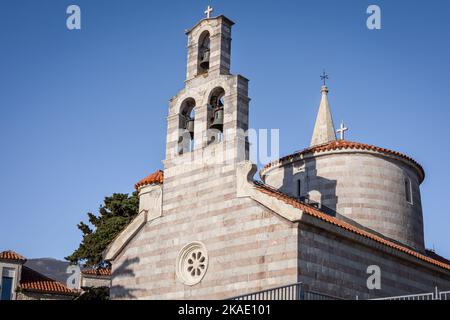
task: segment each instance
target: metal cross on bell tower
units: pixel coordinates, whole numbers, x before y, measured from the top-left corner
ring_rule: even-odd
[[[213,9],[209,4],[205,12],[204,13],[206,14],[206,18],[209,19],[212,12],[213,12]]]

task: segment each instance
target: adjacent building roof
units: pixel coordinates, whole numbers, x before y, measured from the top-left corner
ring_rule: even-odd
[[[75,295],[78,293],[74,290],[70,289],[64,285],[37,272],[23,265],[22,269],[21,278],[19,288],[21,290],[29,291],[34,292],[51,294],[66,295]]]
[[[86,269],[82,271],[82,274],[92,276],[103,276],[107,277],[111,276],[111,268],[98,268],[96,269]]]
[[[0,252],[0,260],[7,260],[19,262],[23,262],[23,264],[26,260],[26,258],[19,254],[13,251],[9,250],[7,251]]]
[[[163,184],[164,176],[164,174],[162,170],[157,170],[157,171],[153,173],[141,180],[135,184],[135,188],[136,190],[143,186],[149,185],[152,184]]]
[[[316,153],[338,150],[364,150],[377,152],[383,154],[391,155],[399,157],[412,163],[419,171],[421,181],[423,181],[425,174],[423,167],[420,164],[410,157],[402,153],[384,148],[366,144],[344,140],[337,140],[328,143],[316,146],[310,147],[305,149],[283,157],[264,166],[264,168],[260,171],[263,172],[269,168],[277,165],[284,162],[290,161],[302,155]]]
[[[22,266],[21,270],[21,274],[19,288],[21,290],[43,293],[51,294],[68,295],[73,295],[77,294],[77,292],[68,288],[64,285],[52,279],[47,277],[32,269],[26,266]],[[14,261],[15,262],[25,263],[27,259],[21,255],[13,251],[9,250],[7,251],[0,252],[0,260]]]
[[[361,229],[343,221],[324,213],[317,209],[283,193],[278,190],[260,182],[255,182],[255,186],[259,191],[276,198],[296,208],[309,215],[336,226],[351,232],[372,240],[389,247],[415,257],[416,258],[450,271],[450,265],[440,260],[434,259],[409,248],[369,232]]]

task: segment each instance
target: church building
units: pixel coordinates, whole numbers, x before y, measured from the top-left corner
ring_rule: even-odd
[[[425,248],[420,186],[425,177],[424,169],[413,159],[396,151],[344,139],[345,128],[341,125],[339,140],[336,136],[329,104],[327,85],[322,86],[320,106],[310,146],[266,165],[259,173],[261,180],[255,176],[257,169],[249,160],[249,144],[245,134],[249,127],[249,80],[243,76],[230,74],[232,21],[223,15],[212,17],[208,6],[207,16],[186,32],[188,43],[185,87],[169,100],[167,123],[166,150],[163,171],[156,171],[134,185],[139,193],[139,215],[115,238],[103,255],[112,264],[111,299],[226,299],[274,288],[301,283],[306,291],[343,299],[363,299],[428,292],[435,289],[450,290],[450,265],[448,261]],[[379,270],[380,286],[376,288],[368,286],[369,270]],[[275,298],[282,299],[285,292]]]

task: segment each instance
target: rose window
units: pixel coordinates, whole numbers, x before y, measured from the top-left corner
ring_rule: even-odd
[[[178,278],[186,285],[194,285],[200,282],[203,278],[207,270],[208,264],[208,259],[207,252],[205,247],[202,243],[198,242],[193,242],[183,247],[178,256],[177,261],[177,269],[176,269]]]

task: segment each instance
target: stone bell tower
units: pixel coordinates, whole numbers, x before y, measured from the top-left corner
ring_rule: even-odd
[[[187,51],[187,69],[185,87],[169,100],[169,112],[167,121],[166,159],[164,161],[164,190],[166,207],[171,207],[169,194],[179,194],[176,206],[180,208],[193,199],[201,202],[202,196],[211,196],[211,191],[216,190],[216,195],[235,192],[235,169],[238,162],[248,159],[248,144],[245,136],[248,126],[249,99],[248,94],[248,80],[242,76],[230,74],[231,50],[231,29],[234,23],[224,16],[210,17],[210,11],[207,10],[207,17],[201,20],[192,28],[186,31],[188,40]],[[182,197],[187,202],[179,201]]]
[[[248,80],[242,76],[230,74],[231,52],[231,29],[234,23],[224,16],[210,17],[210,11],[206,10],[207,17],[201,20],[192,28],[186,31],[188,42],[187,49],[188,53],[185,86],[180,92],[169,101],[169,114],[167,120],[167,137],[165,167],[165,183],[164,188],[171,189],[171,180],[180,175],[185,176],[192,172],[215,170],[211,179],[216,179],[223,174],[225,169],[233,170],[236,163],[248,159],[248,144],[245,137],[245,133],[248,128],[248,110],[249,106],[248,89]]]

